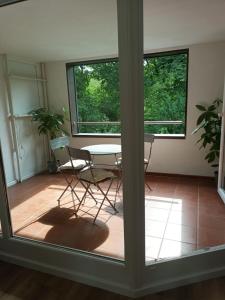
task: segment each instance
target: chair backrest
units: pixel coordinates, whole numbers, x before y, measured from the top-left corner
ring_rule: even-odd
[[[61,137],[60,137],[50,140],[50,146],[52,151],[54,151],[61,148],[64,148],[69,145],[69,137],[67,136],[63,136]]]
[[[89,151],[88,150],[84,150],[68,146],[66,147],[72,164],[73,166],[73,160],[83,160],[85,161],[87,165],[91,165],[92,159]]]
[[[147,158],[147,164],[145,164],[145,170],[146,172],[149,165],[152,151],[152,146],[154,142],[154,135],[152,134],[146,134],[148,133],[144,134],[144,142],[149,144],[149,148],[148,150],[149,152]]]
[[[149,143],[153,143],[154,141],[154,135],[152,134],[146,134],[148,133],[144,134],[144,142]]]

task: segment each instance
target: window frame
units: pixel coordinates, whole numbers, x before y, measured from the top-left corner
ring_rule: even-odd
[[[110,57],[98,59],[84,60],[73,62],[66,63],[66,70],[68,93],[68,98],[70,115],[70,119],[71,133],[72,137],[76,137],[85,138],[89,137],[102,138],[120,138],[122,133],[79,133],[77,129],[76,122],[78,118],[77,111],[76,95],[75,82],[74,67],[83,64],[93,64],[111,62],[119,62],[118,57],[112,56],[114,57]],[[153,58],[163,56],[169,56],[182,54],[186,54],[187,56],[186,79],[187,77],[185,88],[185,113],[184,130],[184,134],[154,134],[155,138],[160,139],[186,139],[187,131],[187,118],[188,96],[188,92],[189,70],[189,47],[184,49],[173,50],[148,53],[144,53],[143,59],[149,58]]]

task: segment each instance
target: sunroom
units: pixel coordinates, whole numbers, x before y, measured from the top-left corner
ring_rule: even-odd
[[[190,1],[186,3],[125,0],[111,1],[96,0],[92,1],[26,0],[12,5],[0,7],[0,130],[1,152],[0,209],[1,228],[0,239],[0,259],[5,260],[103,288],[134,297],[159,290],[224,274],[225,236],[224,176],[223,99],[225,64],[225,22],[223,16],[225,5],[222,1]],[[91,169],[107,172],[107,177],[98,184],[88,182],[83,174]],[[91,163],[78,170],[73,165],[73,160],[82,159],[73,155],[86,152],[90,153]],[[65,170],[58,167],[72,162],[72,168]],[[66,141],[54,149],[55,140]]]

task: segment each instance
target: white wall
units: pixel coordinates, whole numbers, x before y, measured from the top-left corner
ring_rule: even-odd
[[[20,61],[18,59],[0,55],[0,141],[1,141],[6,179],[7,185],[9,186],[15,183],[26,179],[46,169],[46,150],[44,146],[44,138],[39,136],[36,125],[32,122],[30,117],[24,117],[30,110],[44,105],[44,96],[42,83],[34,80],[30,80],[30,78],[41,77],[40,66],[36,63]],[[16,137],[12,134],[12,119],[8,117],[10,113],[8,97],[9,92],[6,85],[7,77],[10,84],[11,103],[13,108],[13,114],[17,116],[14,120],[15,125]],[[12,75],[22,76],[22,79],[17,77],[8,77],[7,72]],[[18,156],[19,168],[18,166],[16,156],[16,151],[18,151]],[[5,67],[7,62],[8,70]],[[29,79],[24,79],[29,76]]]
[[[194,175],[210,176],[213,175],[213,170],[204,159],[204,151],[199,151],[198,147],[195,143],[199,136],[191,134],[196,125],[196,120],[198,116],[198,112],[194,106],[199,103],[204,104],[208,104],[217,97],[222,97],[224,82],[225,60],[225,42],[216,43],[193,45],[189,46],[189,71],[188,94],[187,123],[187,132],[186,139],[157,139],[155,142],[152,155],[151,171],[155,172]],[[68,100],[67,83],[65,66],[65,62],[50,62],[46,64],[46,73],[48,81],[48,92],[49,102],[51,109],[60,109],[64,106],[68,107]],[[74,137],[71,142],[74,146],[79,147],[92,144],[101,143],[120,143],[120,139],[116,138],[97,138]]]

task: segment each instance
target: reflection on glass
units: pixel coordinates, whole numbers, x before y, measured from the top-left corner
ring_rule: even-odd
[[[12,225],[14,235],[34,240],[71,248],[124,260],[123,197],[121,178],[121,150],[115,150],[115,146],[119,146],[121,139],[115,140],[114,145],[110,145],[105,153],[105,145],[107,141],[99,143],[99,139],[84,139],[81,144],[74,144],[75,140],[70,135],[69,142],[70,146],[80,148],[90,145],[100,144],[102,148],[99,153],[91,153],[91,160],[90,165],[83,157],[82,168],[79,161],[74,162],[76,169],[72,169],[70,158],[66,148],[67,144],[61,145],[56,149],[50,148],[49,139],[53,140],[67,133],[74,127],[73,119],[69,125],[69,114],[79,116],[80,120],[87,120],[86,116],[94,116],[98,122],[112,121],[119,121],[119,102],[111,108],[112,101],[119,93],[118,86],[113,90],[113,79],[118,83],[118,72],[109,69],[110,65],[105,64],[92,70],[88,68],[80,68],[80,73],[73,72],[72,84],[75,91],[70,107],[67,98],[68,94],[64,83],[68,80],[64,64],[52,61],[52,56],[45,53],[45,62],[49,59],[50,63],[46,63],[46,74],[44,74],[40,64],[36,63],[7,59],[7,63],[10,85],[10,103],[1,103],[0,119],[8,120],[0,128],[3,132],[4,141],[2,141],[5,171],[7,176],[8,195]],[[85,48],[79,50],[75,57],[68,54],[66,60],[73,61],[83,60],[85,50],[87,61],[96,56],[112,57],[118,50],[117,35],[117,28],[116,1],[107,4],[106,14],[109,13],[108,19],[107,33],[102,41],[102,34],[97,29],[91,28],[91,32],[86,31],[87,36],[77,36],[74,50],[85,41]],[[98,126],[99,130],[92,126],[81,125],[81,132],[90,133],[105,133],[109,131],[113,133],[120,127],[116,125],[106,127]],[[47,82],[53,82],[52,90],[48,89],[49,94],[48,101],[50,111],[46,109],[37,110],[46,106],[46,100],[45,77],[47,73]],[[92,37],[92,29],[95,33],[96,47],[86,47]],[[98,25],[94,15],[87,17],[89,24]],[[66,164],[61,172],[57,172],[56,162],[61,165]],[[35,109],[34,118],[39,122],[32,122],[29,113]],[[46,132],[46,124],[57,124],[47,131],[47,136],[42,134]],[[54,17],[61,13],[59,8],[56,4],[54,11]],[[96,10],[96,5],[101,4],[92,2],[88,5],[91,11],[91,4]],[[93,166],[99,170],[93,169],[95,177],[93,182],[91,170]],[[63,131],[56,131],[64,121]],[[78,11],[71,2],[71,11]],[[86,193],[86,187],[91,182],[90,189]],[[85,7],[82,20],[87,16]],[[77,19],[74,15],[73,20],[67,20],[72,22]],[[70,24],[69,28],[74,28],[74,24]],[[80,102],[76,104],[78,94]],[[108,44],[108,49],[102,46]],[[6,98],[0,96],[0,101]],[[102,11],[102,4],[98,11]],[[66,53],[62,50],[61,56]],[[76,181],[79,176],[80,182]]]

